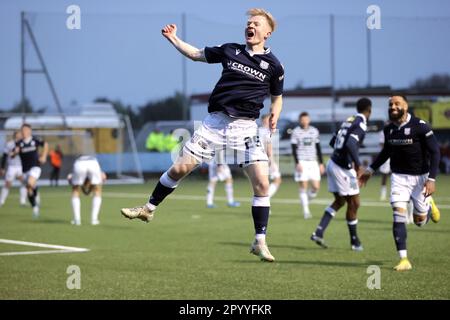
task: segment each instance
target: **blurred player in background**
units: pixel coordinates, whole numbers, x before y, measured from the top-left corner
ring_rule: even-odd
[[[412,199],[414,210],[414,222],[417,226],[421,227],[428,223],[429,219],[436,223],[440,220],[440,213],[431,196],[435,191],[435,181],[438,171],[440,156],[439,146],[432,130],[426,122],[409,114],[407,98],[402,95],[392,95],[389,100],[389,117],[391,121],[384,129],[385,142],[382,150],[372,164],[368,167],[366,171],[359,174],[360,185],[364,185],[372,175],[387,159],[391,158],[391,195],[390,200],[393,212],[393,234],[400,261],[394,268],[397,272],[413,269],[407,255],[406,238],[407,240],[406,218],[408,202]]]
[[[33,136],[31,125],[24,123],[21,127],[21,132],[22,138],[16,143],[16,147],[11,157],[20,156],[24,178],[24,182],[26,186],[28,198],[32,208],[33,218],[36,219],[39,217],[40,198],[38,192],[37,182],[41,175],[41,165],[45,164],[48,154],[48,143],[41,139]],[[43,149],[41,153],[39,153],[39,148]]]
[[[270,114],[266,114],[261,117],[262,122],[262,126],[259,130],[259,136],[262,143],[267,154],[269,161],[269,177],[271,182],[269,186],[269,197],[272,197],[277,191],[282,182],[281,174],[275,156],[273,148],[272,139],[272,133],[270,129]]]
[[[231,173],[230,167],[226,164],[218,164],[215,160],[209,161],[208,168],[209,182],[207,188],[207,208],[215,208],[214,199],[215,188],[218,181],[225,181],[225,189],[227,200],[227,205],[230,207],[239,207],[240,203],[234,201],[233,183],[233,179]]]
[[[309,200],[315,198],[317,195],[320,185],[321,176],[325,171],[321,149],[318,129],[310,125],[310,118],[308,112],[302,112],[299,116],[299,125],[293,131],[291,135],[292,154],[293,154],[295,165],[296,165],[294,177],[295,181],[299,183],[299,197],[303,210],[304,218],[308,219],[312,217],[309,206]],[[308,190],[309,181],[312,187]]]
[[[210,63],[220,63],[224,70],[209,99],[208,115],[189,141],[185,144],[180,156],[168,171],[162,175],[147,204],[133,208],[123,208],[120,213],[130,219],[138,218],[145,221],[151,220],[158,205],[177,187],[181,180],[202,162],[209,161],[214,157],[217,150],[226,150],[234,155],[227,158],[227,162],[242,165],[253,187],[252,215],[255,229],[255,239],[251,246],[250,252],[262,260],[271,262],[275,260],[268,248],[266,238],[270,207],[268,169],[268,158],[258,136],[258,128],[255,120],[259,118],[260,111],[264,106],[263,101],[269,94],[271,99],[270,116],[270,129],[274,133],[281,112],[284,77],[284,71],[282,65],[269,48],[264,47],[267,40],[275,29],[275,21],[270,13],[262,9],[252,9],[247,12],[249,18],[244,32],[246,44],[229,43],[218,46],[199,49],[179,39],[176,34],[177,28],[175,24],[167,25],[162,30],[163,36],[181,53],[192,60]]]
[[[91,212],[91,225],[100,225],[99,216],[102,200],[102,184],[106,179],[106,175],[102,171],[97,159],[93,156],[88,155],[84,155],[77,158],[74,163],[72,174],[68,176],[69,183],[72,187],[72,198],[71,200],[73,212],[73,217],[72,224],[77,226],[81,225],[81,215],[80,208],[81,204],[80,197],[80,190],[87,195],[93,192]]]
[[[380,196],[380,200],[382,201],[386,200],[387,190],[387,181],[391,173],[390,164],[390,159],[388,159],[384,164],[380,166],[379,170],[381,174],[381,181]],[[381,148],[383,148],[385,139],[383,130],[381,130],[380,133],[380,144]]]
[[[58,186],[58,182],[63,159],[63,154],[59,145],[56,145],[55,149],[51,150],[49,154],[50,159],[50,163],[52,167],[52,170],[50,176],[50,185],[53,186]]]
[[[332,155],[327,164],[328,190],[334,194],[335,201],[327,208],[316,230],[311,236],[311,240],[325,248],[327,247],[324,241],[324,233],[330,222],[340,208],[347,204],[346,218],[350,237],[351,249],[355,251],[362,251],[363,248],[357,234],[357,212],[360,205],[359,188],[357,174],[363,171],[359,157],[359,150],[360,146],[363,142],[367,129],[367,122],[371,114],[372,103],[370,99],[366,98],[362,98],[357,101],[357,114],[343,122],[338,132],[333,137],[330,143],[334,150]]]
[[[0,194],[0,206],[3,206],[8,196],[11,187],[14,180],[17,179],[22,183],[19,189],[20,196],[19,199],[20,205],[24,206],[26,203],[27,191],[25,185],[23,185],[23,177],[22,166],[21,162],[20,157],[13,157],[11,156],[15,149],[17,141],[21,140],[21,135],[20,131],[14,131],[13,135],[13,139],[7,142],[5,146],[4,151],[1,162],[0,176],[5,177],[5,182]],[[5,171],[6,165],[7,169]]]

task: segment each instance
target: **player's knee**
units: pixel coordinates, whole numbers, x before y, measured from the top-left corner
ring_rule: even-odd
[[[396,223],[406,223],[407,203],[405,202],[396,202],[392,204],[393,214],[393,221]]]
[[[345,198],[338,196],[339,197],[335,197],[334,205],[335,209],[339,209],[344,206],[346,202]]]
[[[360,205],[360,201],[359,197],[352,197],[350,201],[350,205],[354,212],[355,210],[355,212],[359,209]]]
[[[179,165],[172,166],[168,173],[169,177],[175,180],[179,180],[189,173],[188,166],[183,164],[177,164]]]
[[[259,180],[255,182],[254,181],[253,186],[254,192],[256,196],[266,196],[268,195],[269,187],[269,181]]]

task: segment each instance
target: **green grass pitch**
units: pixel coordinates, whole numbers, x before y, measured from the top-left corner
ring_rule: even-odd
[[[105,186],[100,226],[89,226],[90,198],[82,198],[82,227],[76,227],[69,224],[71,217],[70,193],[68,188],[41,188],[42,207],[40,221],[31,221],[31,208],[18,207],[17,190],[12,191],[7,203],[0,210],[0,238],[75,247],[89,248],[89,252],[0,256],[0,299],[450,299],[450,194],[447,189],[450,184],[450,177],[440,176],[438,180],[437,204],[441,206],[442,221],[437,224],[430,223],[423,228],[408,225],[408,250],[414,270],[398,274],[391,269],[398,261],[392,236],[392,214],[388,204],[378,201],[380,179],[374,178],[362,192],[362,206],[359,212],[359,234],[364,246],[364,252],[351,252],[349,245],[349,238],[343,210],[331,223],[325,237],[331,248],[323,250],[309,240],[327,203],[331,200],[324,181],[317,201],[311,204],[313,219],[303,220],[297,198],[297,188],[291,177],[286,177],[282,186],[272,201],[272,214],[269,221],[268,240],[269,246],[277,261],[273,263],[263,263],[249,253],[249,246],[253,238],[253,226],[250,211],[251,190],[248,182],[243,178],[235,181],[235,195],[242,203],[241,208],[227,208],[224,199],[223,185],[219,184],[216,192],[218,209],[205,209],[206,181],[195,177],[187,178],[174,193],[159,207],[154,220],[150,224],[124,219],[119,212],[120,207],[144,204],[155,181],[139,186]],[[66,271],[69,265],[78,265],[81,271],[81,289],[69,290],[66,286],[68,275]],[[381,271],[381,289],[369,290],[367,286],[369,265],[378,265]],[[40,248],[0,243],[0,253],[25,251],[48,250]]]

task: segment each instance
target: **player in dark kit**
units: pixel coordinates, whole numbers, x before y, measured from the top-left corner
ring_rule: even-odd
[[[351,249],[355,251],[362,251],[363,248],[357,234],[357,211],[360,205],[359,190],[357,175],[362,169],[359,157],[359,148],[363,141],[367,128],[367,122],[370,116],[372,103],[368,98],[362,98],[357,101],[357,110],[358,114],[348,119],[341,126],[336,135],[334,135],[330,143],[334,150],[330,160],[328,161],[326,170],[327,174],[329,192],[333,193],[335,200],[326,210],[315,232],[311,235],[311,240],[325,248],[327,247],[323,239],[326,228],[339,209],[347,203],[346,218],[350,235]]]
[[[440,153],[438,144],[432,130],[426,122],[415,117],[408,113],[407,97],[400,95],[393,95],[389,100],[389,117],[391,121],[384,129],[385,142],[382,150],[372,164],[359,176],[360,184],[364,185],[372,175],[386,160],[390,159],[391,171],[391,193],[390,200],[393,212],[393,233],[397,249],[400,257],[400,262],[394,269],[398,271],[411,270],[412,266],[407,257],[406,241],[407,235],[406,224],[407,204],[412,199],[413,205],[414,223],[420,227],[426,224],[430,219],[436,223],[440,220],[440,213],[431,197],[435,190],[435,181],[440,159]]]
[[[41,174],[41,170],[40,166],[46,162],[48,151],[48,144],[42,140],[33,136],[32,133],[32,129],[30,125],[25,123],[21,126],[22,139],[17,142],[12,156],[16,156],[19,155],[21,160],[24,177],[24,182],[26,186],[28,198],[33,210],[33,218],[35,219],[39,217],[39,211],[38,188],[36,184]],[[44,149],[40,155],[38,150],[40,146]]]
[[[246,44],[228,43],[220,46],[198,49],[178,38],[176,34],[177,26],[172,24],[164,27],[162,33],[176,49],[191,60],[212,63],[221,63],[223,72],[210,97],[208,109],[209,114],[205,119],[201,127],[194,132],[193,136],[185,145],[179,157],[169,170],[162,175],[147,204],[134,208],[124,208],[120,211],[124,216],[131,219],[138,218],[146,222],[152,219],[156,208],[177,186],[182,179],[203,162],[208,162],[215,158],[216,163],[238,164],[243,167],[252,184],[254,193],[252,211],[255,230],[255,238],[250,251],[265,261],[274,261],[265,240],[270,208],[268,169],[268,157],[259,138],[256,121],[262,108],[265,97],[271,96],[270,131],[275,132],[281,109],[284,78],[284,69],[270,49],[264,46],[266,41],[275,29],[275,22],[271,14],[262,9],[252,9],[247,12],[249,16],[245,30]]]

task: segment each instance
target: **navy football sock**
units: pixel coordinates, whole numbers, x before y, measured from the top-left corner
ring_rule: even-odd
[[[175,180],[170,177],[166,171],[160,178],[160,179],[152,193],[152,194],[149,199],[149,203],[155,206],[157,206],[170,194],[174,191],[178,184],[178,181]]]
[[[256,234],[266,234],[267,227],[268,223],[270,207],[268,206],[252,206],[252,215],[254,223],[255,233]]]
[[[393,233],[396,246],[397,250],[406,250],[406,246],[407,234],[406,224],[403,222],[394,222],[393,225]]]
[[[329,209],[327,209],[324,214],[319,224],[316,229],[315,233],[317,236],[322,238],[325,231],[333,217],[333,215],[327,211]]]
[[[35,207],[36,205],[36,194],[34,190],[33,191],[31,194],[28,194],[28,199],[32,207]]]
[[[170,188],[165,186],[159,182],[158,182],[150,197],[149,202],[154,205],[157,206],[170,194],[176,189],[174,188]]]
[[[347,220],[347,223],[349,231],[350,237],[351,245],[360,246],[360,241],[357,235],[357,226],[358,220],[356,219],[354,220],[350,220],[352,221]]]

